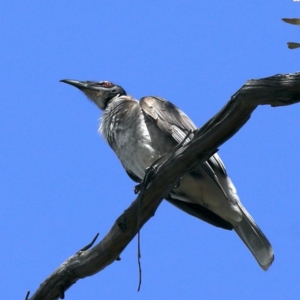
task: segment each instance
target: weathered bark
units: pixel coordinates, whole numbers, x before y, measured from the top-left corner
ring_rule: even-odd
[[[196,132],[191,142],[179,146],[155,163],[145,176],[145,182],[137,198],[124,213],[120,216],[102,241],[90,249],[82,249],[64,262],[43,282],[33,296],[26,299],[35,300],[51,300],[64,297],[64,292],[74,283],[78,280],[97,273],[116,260],[125,248],[138,232],[138,227],[142,227],[153,215],[163,199],[176,184],[179,178],[201,161],[208,159],[217,149],[221,145],[238,131],[247,121],[258,105],[284,106],[300,102],[300,73],[295,74],[279,75],[257,80],[250,80],[238,91],[234,94],[224,108]]]

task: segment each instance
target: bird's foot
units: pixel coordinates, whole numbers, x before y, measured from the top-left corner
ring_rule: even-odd
[[[175,188],[179,188],[180,187],[180,183],[182,178],[182,176],[178,181],[174,187]]]
[[[143,183],[141,183],[137,184],[134,188],[134,193],[137,194],[140,192],[143,186]]]

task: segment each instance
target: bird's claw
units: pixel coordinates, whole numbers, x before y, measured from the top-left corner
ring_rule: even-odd
[[[140,192],[143,186],[143,183],[141,183],[137,184],[134,188],[134,193],[137,194]]]
[[[174,188],[178,188],[180,185],[181,179],[183,178],[180,178],[174,187]]]

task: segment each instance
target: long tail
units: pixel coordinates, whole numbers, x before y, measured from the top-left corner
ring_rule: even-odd
[[[242,205],[243,204],[239,203],[238,204],[243,214],[243,218],[241,222],[237,223],[237,225],[233,228],[251,252],[263,270],[267,270],[272,263],[274,259],[274,253],[272,247],[270,243],[266,237],[262,232],[253,219],[250,215]]]

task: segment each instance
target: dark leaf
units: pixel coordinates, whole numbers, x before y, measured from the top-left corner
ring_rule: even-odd
[[[288,44],[288,48],[291,49],[295,49],[300,47],[300,44],[298,43],[290,42],[286,43]]]
[[[283,21],[289,24],[296,25],[300,26],[300,19],[298,18],[282,18]]]

